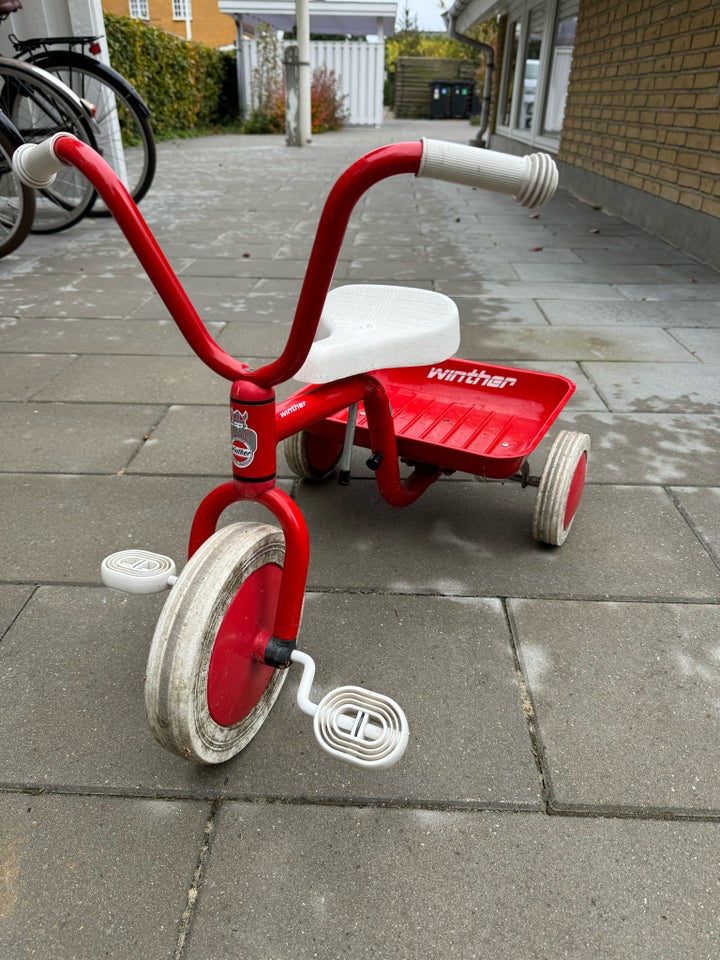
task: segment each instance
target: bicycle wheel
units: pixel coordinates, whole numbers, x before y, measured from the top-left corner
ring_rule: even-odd
[[[35,213],[35,192],[21,182],[13,172],[11,158],[14,151],[23,141],[19,132],[4,116],[0,114],[0,257],[7,255],[19,246],[30,231]]]
[[[145,196],[153,180],[156,166],[156,146],[149,118],[149,109],[134,88],[115,70],[83,54],[67,51],[52,51],[33,56],[32,63],[55,75],[84,101],[93,105],[94,119],[99,128],[96,137],[99,151],[125,185],[137,204]],[[109,212],[102,202],[97,200],[90,214],[109,216]]]
[[[79,99],[54,76],[37,67],[0,57],[0,77],[2,84],[0,95],[0,108],[12,121],[26,142],[40,142],[60,131],[70,132],[96,149],[96,142],[93,132],[93,123]],[[80,172],[71,166],[64,166],[50,186],[36,192],[36,208],[32,232],[49,233],[67,228],[81,219],[92,205],[96,195],[92,186]]]
[[[197,550],[179,576],[160,615],[150,649],[145,681],[146,714],[155,739],[166,749],[200,763],[213,764],[222,763],[239,753],[260,729],[278,695],[288,670],[272,668],[255,659],[258,643],[271,637],[278,601],[284,554],[284,539],[281,530],[263,523],[235,523],[216,532]]]

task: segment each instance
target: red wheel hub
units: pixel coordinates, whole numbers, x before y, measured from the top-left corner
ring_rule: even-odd
[[[337,461],[338,457],[342,450],[342,445],[311,433],[308,433],[306,439],[308,461],[313,469],[319,473],[322,473],[331,469]]]
[[[266,564],[250,575],[243,583],[229,607],[220,626],[210,659],[207,683],[207,699],[210,716],[220,726],[232,726],[246,717],[258,702],[269,682],[274,670],[257,659],[257,650],[263,648],[272,634],[277,608],[282,569],[275,564]]]
[[[583,491],[586,477],[587,463],[588,459],[587,455],[584,451],[575,470],[571,483],[567,502],[563,522],[563,527],[566,531],[571,523],[578,508]]]

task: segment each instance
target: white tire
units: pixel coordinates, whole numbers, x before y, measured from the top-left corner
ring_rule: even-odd
[[[555,440],[548,455],[540,480],[533,516],[533,535],[536,540],[557,546],[562,545],[570,530],[583,490],[590,447],[590,438],[587,434],[568,431],[561,431]]]
[[[284,558],[284,539],[281,530],[263,523],[235,523],[216,532],[193,555],[175,583],[158,620],[150,650],[145,681],[146,712],[152,732],[159,743],[167,749],[199,763],[219,764],[233,757],[247,745],[263,724],[286,678],[287,670],[269,668],[250,655],[259,632],[271,633],[277,601],[277,587]],[[214,648],[240,652],[241,670],[230,669],[227,695],[237,699],[226,709],[237,714],[236,722],[214,720],[209,702],[209,678]],[[225,697],[225,690],[216,681],[212,693],[217,698],[217,687]],[[253,609],[253,596],[265,598]],[[246,619],[237,627],[238,616]]]

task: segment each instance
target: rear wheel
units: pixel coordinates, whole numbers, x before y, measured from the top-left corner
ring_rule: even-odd
[[[284,441],[283,450],[286,460],[291,471],[300,478],[317,481],[325,479],[333,474],[342,454],[342,444],[319,436],[308,431],[302,431],[289,437]]]
[[[98,150],[127,188],[136,204],[145,196],[153,180],[156,167],[156,146],[151,125],[140,98],[124,79],[107,67],[82,54],[65,51],[53,51],[32,61],[56,76],[82,100],[91,105],[98,130],[96,137]],[[109,211],[98,199],[91,210],[91,215],[109,215]]]
[[[194,554],[175,583],[159,619],[151,646],[145,681],[146,714],[154,736],[166,749],[200,763],[219,764],[233,757],[245,747],[262,726],[286,678],[287,671],[266,666],[256,655],[272,634],[277,606],[284,553],[284,539],[280,529],[261,523],[236,523],[215,533]]]
[[[558,546],[565,541],[578,508],[584,487],[590,446],[590,437],[586,434],[567,431],[562,431],[554,441],[542,472],[533,517],[533,536],[539,541]]]
[[[22,183],[13,171],[11,160],[14,150],[23,142],[20,135],[5,118],[0,117],[0,257],[7,255],[21,244],[31,229],[35,211],[35,194],[33,190]]]
[[[53,76],[36,67],[16,61],[3,60],[0,70],[0,77],[3,82],[0,98],[0,108],[11,120],[27,143],[39,143],[62,131],[71,133],[95,149],[97,144],[92,132],[92,122],[80,101]],[[86,214],[95,199],[95,191],[87,179],[73,166],[63,165],[51,184],[36,192],[36,208],[32,231],[39,233],[52,233],[72,226]]]

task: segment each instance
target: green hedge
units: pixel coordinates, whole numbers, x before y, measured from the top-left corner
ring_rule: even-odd
[[[105,14],[104,19],[110,62],[138,91],[150,108],[153,129],[158,140],[185,135],[197,129],[227,124],[237,119],[237,97],[235,90],[235,56],[198,43],[184,41],[132,18]]]

